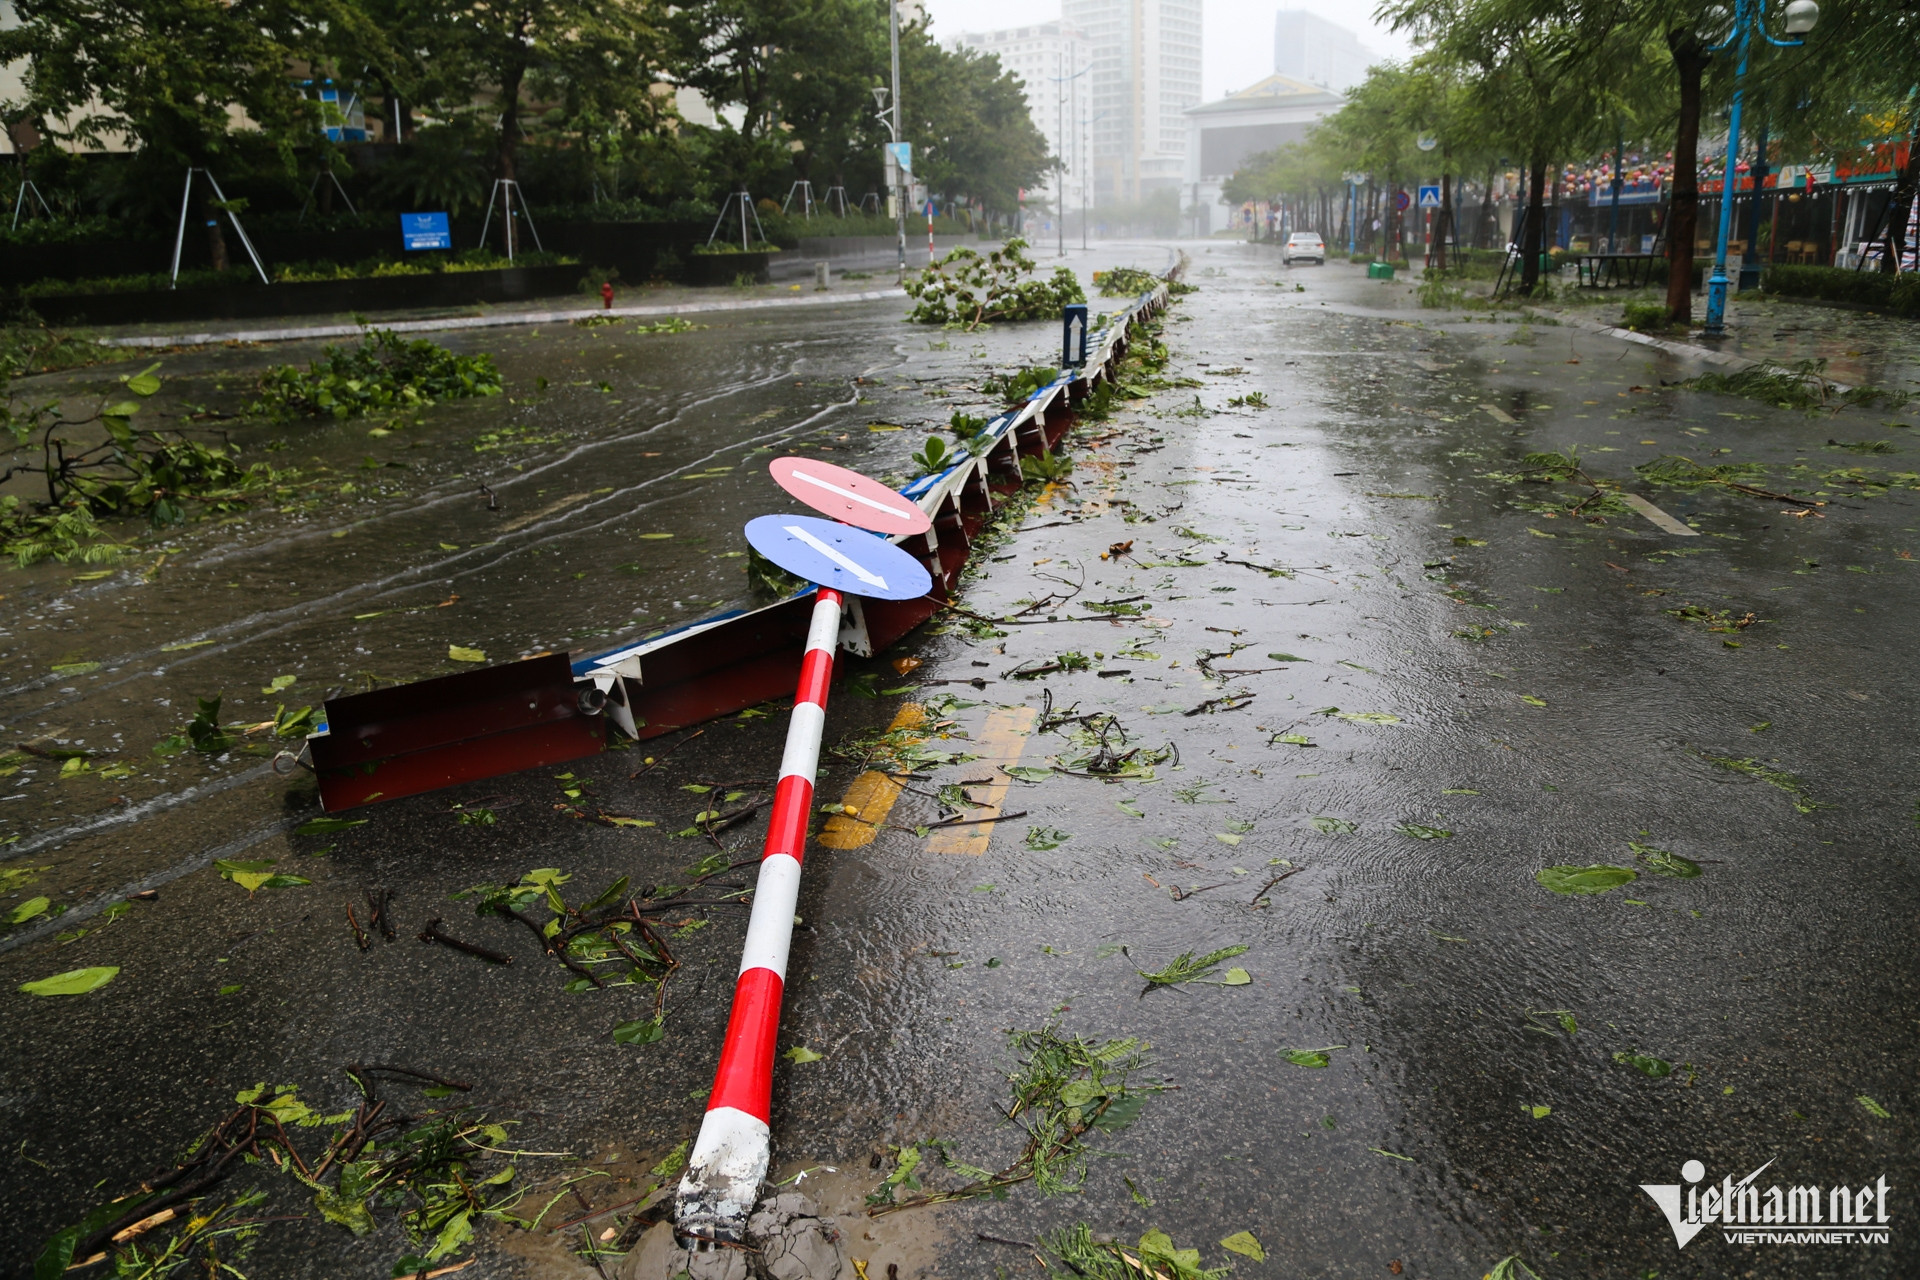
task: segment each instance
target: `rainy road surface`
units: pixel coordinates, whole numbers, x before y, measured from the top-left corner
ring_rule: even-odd
[[[1542,1277],[1905,1276],[1920,1253],[1914,1205],[1916,802],[1905,729],[1914,719],[1915,413],[1888,404],[1813,415],[1671,385],[1700,367],[1571,326],[1435,311],[1345,265],[1283,271],[1265,249],[1201,246],[1161,334],[1172,359],[1075,436],[1075,468],[983,550],[968,613],[845,671],[832,696],[819,800],[857,804],[809,853],[774,1084],[775,1172],[836,1216],[847,1277],[1040,1275],[1031,1243],[1077,1225],[1130,1244],[1154,1230],[1240,1277],[1478,1277],[1514,1254]],[[103,749],[77,777],[35,755],[6,779],[7,909],[40,895],[73,909],[7,935],[7,1268],[21,1273],[50,1233],[165,1167],[255,1084],[293,1085],[321,1116],[349,1115],[360,1100],[348,1064],[399,1066],[473,1087],[446,1100],[388,1072],[380,1096],[411,1116],[465,1102],[473,1240],[373,1196],[365,1220],[334,1222],[292,1176],[250,1165],[202,1204],[257,1223],[219,1246],[251,1277],[388,1276],[403,1253],[480,1277],[588,1275],[636,1275],[651,1203],[698,1124],[726,1014],[744,913],[690,906],[662,939],[675,958],[656,1040],[615,1042],[654,1012],[655,983],[584,990],[516,923],[449,896],[542,869],[575,906],[622,875],[651,892],[757,851],[763,821],[680,837],[705,806],[770,789],[785,720],[776,706],[580,763],[367,809],[364,824],[301,835],[312,794],[265,772],[265,755],[152,754],[214,692],[242,722],[359,682],[451,671],[449,644],[512,654],[602,645],[747,598],[739,524],[779,502],[763,461],[801,446],[875,474],[911,475],[908,455],[954,411],[985,411],[981,380],[1050,353],[1050,325],[939,334],[900,325],[905,303],[881,302],[658,335],[556,328],[453,339],[500,356],[508,397],[436,408],[383,438],[354,425],[253,431],[242,440],[326,482],[310,501],[191,533],[98,581],[47,568],[8,575],[6,733]],[[927,1191],[1017,1165],[1024,1134],[1005,1120],[1014,1033],[1144,1042],[1137,1119],[1087,1136],[1082,1186],[865,1215],[905,1157]],[[1816,1189],[1829,1243],[1747,1243],[1716,1223],[1682,1247],[1643,1184],[1680,1186],[1690,1160],[1704,1181]],[[213,350],[168,358],[181,401],[217,402],[281,352]],[[87,996],[34,998],[19,984],[88,965],[120,972]],[[1730,470],[1690,488],[1659,484],[1633,469],[1671,455]],[[212,860],[261,862],[310,883],[246,891]],[[1147,987],[1177,957],[1239,947],[1198,981]],[[390,894],[397,937],[355,944],[371,891]],[[1073,260],[1164,267],[1166,250],[1129,245]],[[862,775],[876,751],[915,770],[904,791]],[[415,940],[429,922],[511,965]],[[1577,448],[1580,472],[1621,489],[1537,478]],[[311,1162],[335,1129],[291,1128]]]

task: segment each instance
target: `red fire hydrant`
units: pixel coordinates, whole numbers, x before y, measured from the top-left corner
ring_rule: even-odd
[[[603,282],[600,292],[603,299],[604,309],[610,310],[613,304],[614,294],[613,287],[610,282]]]

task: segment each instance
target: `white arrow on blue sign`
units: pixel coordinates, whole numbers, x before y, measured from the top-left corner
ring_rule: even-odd
[[[1441,209],[1441,188],[1437,185],[1421,185],[1418,189],[1418,199],[1417,204],[1419,209]]]
[[[924,596],[932,589],[931,577],[925,567],[896,545],[870,533],[839,522],[803,515],[764,515],[746,524],[746,537],[755,550],[782,569],[803,579],[857,596],[890,600],[906,600]]]

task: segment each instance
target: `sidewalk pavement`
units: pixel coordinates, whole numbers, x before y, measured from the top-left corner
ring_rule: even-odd
[[[1698,333],[1652,336],[1616,328],[1624,302],[1643,298],[1639,292],[1599,300],[1530,308],[1533,313],[1718,366],[1744,367],[1761,361],[1790,366],[1807,360],[1825,360],[1824,377],[1843,387],[1876,386],[1920,393],[1920,321],[1858,309],[1761,294],[1737,295],[1728,300],[1727,337],[1712,340]]]

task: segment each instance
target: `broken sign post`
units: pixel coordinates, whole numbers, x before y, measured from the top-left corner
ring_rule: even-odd
[[[787,572],[819,583],[786,739],[729,1022],[706,1113],[676,1197],[675,1232],[681,1243],[696,1249],[741,1242],[769,1165],[771,1080],[785,977],[844,592],[881,599],[911,599],[931,590],[931,575],[912,557],[889,542],[847,525],[808,516],[771,514],[749,522],[746,535],[754,549]]]

